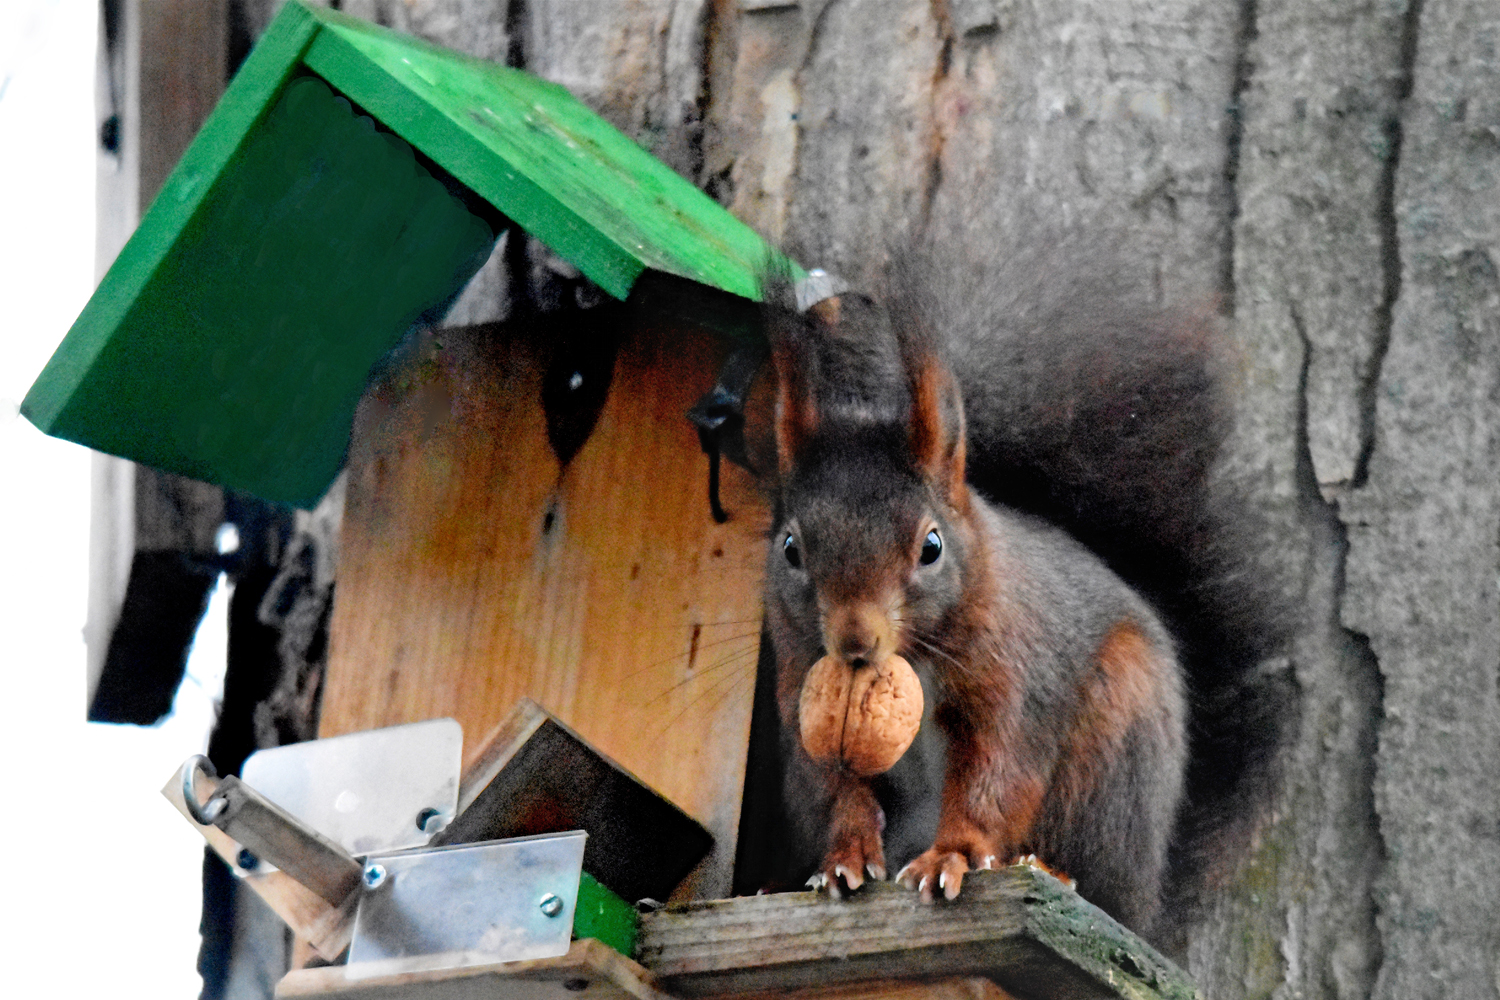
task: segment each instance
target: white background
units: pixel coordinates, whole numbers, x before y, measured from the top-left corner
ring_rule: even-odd
[[[94,97],[97,0],[0,0],[0,674],[4,708],[0,734],[0,950],[5,996],[192,998],[201,986],[195,970],[202,840],[158,793],[177,765],[203,746],[224,654],[222,627],[201,634],[175,716],[154,729],[85,724],[83,629],[86,611],[90,456],[84,448],[45,437],[16,413],[19,401],[85,302],[93,287],[95,170]],[[223,623],[222,591],[208,620]]]

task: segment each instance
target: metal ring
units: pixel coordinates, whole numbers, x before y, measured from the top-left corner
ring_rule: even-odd
[[[215,792],[206,803],[200,805],[197,800],[194,780],[196,773],[200,770],[211,779],[217,779],[217,773],[211,761],[205,755],[195,755],[187,760],[183,769],[183,795],[188,814],[199,824],[205,826],[212,825],[215,819],[222,814],[226,806],[226,801]]]

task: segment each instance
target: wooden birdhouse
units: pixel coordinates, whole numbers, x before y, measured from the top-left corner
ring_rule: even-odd
[[[45,432],[150,465],[296,505],[313,506],[344,467],[347,484],[320,735],[331,736],[447,716],[462,723],[471,776],[515,733],[494,732],[527,697],[711,833],[712,846],[673,898],[704,900],[729,896],[739,834],[759,646],[764,508],[748,472],[726,464],[714,486],[729,519],[712,516],[700,433],[684,416],[713,390],[735,348],[753,343],[757,272],[771,252],[756,234],[559,88],[518,71],[455,54],[339,14],[289,2],[258,44],[26,399],[22,412]],[[848,943],[828,938],[824,898],[761,906],[750,922],[805,935],[788,951],[748,942],[724,909],[702,911],[725,962],[695,959],[677,917],[658,922],[652,955],[694,994],[872,977],[977,974],[1015,957],[1038,968],[1067,951],[1068,930],[1044,931],[1016,916],[998,950],[968,935],[923,934],[907,897],[881,894],[879,907],[852,916],[907,929],[871,947],[918,957],[847,962]],[[620,304],[457,329],[430,329],[491,254],[501,232],[530,233]],[[628,993],[651,996],[662,984],[590,951],[554,979],[587,966]],[[997,914],[1059,905],[1026,882],[972,894]],[[1109,955],[1068,961],[1074,985],[1116,974]],[[338,993],[327,971],[287,990]],[[1168,976],[1133,951],[1140,975]],[[780,979],[753,970],[778,965],[792,971]],[[818,972],[842,948],[838,974]]]

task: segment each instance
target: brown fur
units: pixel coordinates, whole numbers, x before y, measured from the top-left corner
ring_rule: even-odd
[[[966,483],[966,432],[959,386],[922,330],[891,329],[892,347],[879,347],[886,332],[868,300],[855,299],[773,322],[772,346],[780,384],[777,405],[777,526],[767,572],[767,618],[778,658],[777,697],[784,723],[795,727],[802,676],[825,653],[842,659],[852,668],[898,653],[909,660],[934,694],[931,726],[946,742],[946,771],[936,803],[937,820],[927,850],[905,858],[900,878],[927,897],[958,895],[964,874],[1030,852],[1075,874],[1083,891],[1143,928],[1155,913],[1170,826],[1180,798],[1184,716],[1180,683],[1165,630],[1146,606],[1099,561],[1061,532],[990,506]],[[874,782],[808,759],[798,743],[788,740],[796,806],[809,810],[807,829],[823,844],[813,883],[851,891],[885,867],[884,814]],[[931,537],[940,541],[933,559],[923,558]],[[1150,813],[1144,828],[1130,817]]]
[[[1097,672],[1084,678],[1079,693],[1079,705],[1055,781],[1065,803],[1086,803],[1105,777],[1101,765],[1118,756],[1128,731],[1159,706],[1160,692],[1170,685],[1169,676],[1178,668],[1172,657],[1153,645],[1133,621],[1121,621],[1106,635],[1096,655]]]

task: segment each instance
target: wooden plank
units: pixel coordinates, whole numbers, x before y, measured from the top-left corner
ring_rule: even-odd
[[[525,699],[475,752],[460,787],[457,818],[435,838],[434,845],[455,844],[581,829],[589,833],[583,864],[585,870],[624,899],[665,898],[712,847],[713,837],[698,823],[594,748],[531,699]]]
[[[625,299],[636,277],[647,268],[683,276],[754,300],[759,297],[756,275],[768,250],[760,236],[561,88],[514,69],[462,56],[334,12],[318,11],[325,26],[306,54],[306,64],[507,216],[571,262],[612,295]]]
[[[397,972],[361,980],[347,980],[344,965],[291,971],[277,986],[275,996],[281,1000],[297,997],[325,997],[343,1000],[501,1000],[666,1000],[666,995],[655,988],[651,975],[635,963],[595,940],[574,941],[567,955],[555,958],[416,972]]]
[[[923,905],[915,893],[890,883],[872,883],[849,899],[835,900],[818,893],[789,893],[677,905],[643,916],[636,955],[670,992],[683,996],[705,996],[791,989],[871,979],[985,976],[1020,998],[1054,1000],[1093,998],[1194,998],[1200,996],[1183,973],[1144,942],[1047,873],[1019,866],[992,872],[974,872],[965,878],[962,896],[950,903]]]
[[[657,989],[646,969],[617,955],[611,961],[596,941],[576,941],[567,957],[417,973],[402,973],[365,980],[346,980],[342,966],[293,971],[283,978],[274,995],[281,1000],[297,997],[323,997],[341,1000],[574,1000],[579,997],[608,1000],[665,1000],[669,995]],[[808,989],[737,995],[732,1000],[942,1000],[1015,1000],[1004,990],[984,978],[956,978],[929,982],[874,981]]]
[[[732,995],[733,1000],[807,1000],[1016,1000],[1011,995],[983,976],[920,981],[878,980],[804,989],[767,991]]]
[[[317,21],[302,7],[290,4],[243,65],[216,110],[172,172],[148,213],[114,264],[23,402],[23,414],[47,434],[71,398],[84,371],[93,363],[171,251],[177,234],[187,226],[217,186],[209,182],[219,178],[266,112],[317,30]]]
[[[712,384],[725,347],[711,337],[643,322],[626,327],[597,426],[565,468],[551,451],[541,399],[544,376],[564,334],[555,318],[533,329],[498,326],[446,331],[426,338],[401,368],[367,394],[356,417],[321,730],[325,736],[440,716],[457,717],[468,734],[485,734],[525,696],[534,699],[713,832],[716,847],[680,894],[727,895],[736,839],[759,627],[765,511],[748,475],[725,464],[721,494],[733,517],[723,526],[711,521],[706,498],[707,463],[684,413]]]

